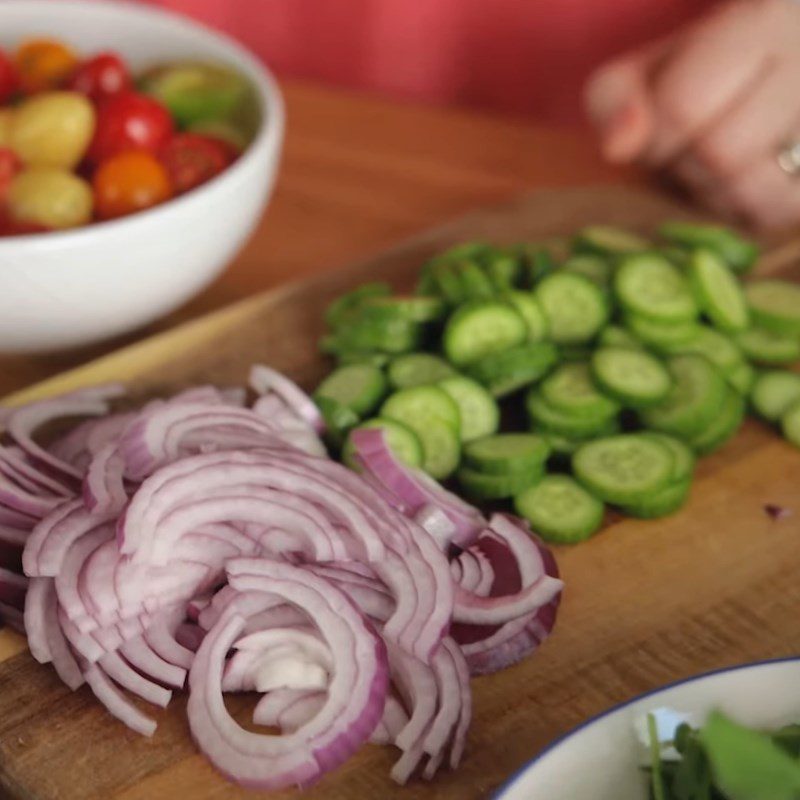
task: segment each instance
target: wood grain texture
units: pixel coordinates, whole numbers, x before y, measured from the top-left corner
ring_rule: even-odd
[[[123,339],[67,353],[34,357],[0,357],[0,396],[98,357],[146,335],[150,335],[285,282],[318,274],[372,253],[420,229],[438,223],[474,207],[506,199],[528,188],[632,180],[634,175],[603,163],[589,131],[561,130],[529,120],[515,120],[464,111],[431,108],[382,100],[373,96],[290,81],[282,84],[287,100],[288,126],[282,164],[273,200],[250,241],[224,274],[196,299],[158,323]]]
[[[736,440],[701,464],[688,506],[676,516],[657,522],[619,520],[586,544],[557,552],[567,587],[555,634],[535,656],[502,673],[474,680],[475,713],[464,764],[456,773],[442,773],[431,785],[420,781],[402,789],[391,784],[388,773],[395,751],[369,746],[303,796],[341,800],[379,797],[415,800],[484,798],[542,746],[581,720],[639,692],[700,671],[754,659],[793,654],[800,650],[800,538],[800,455],[760,424],[748,422]],[[502,242],[568,232],[590,221],[624,223],[645,230],[666,216],[683,215],[682,209],[655,195],[627,189],[602,188],[541,193],[481,212],[418,237],[380,257],[345,271],[279,290],[124,351],[11,398],[20,401],[104,379],[126,379],[135,392],[148,395],[200,381],[241,382],[251,361],[264,360],[311,386],[325,367],[315,350],[323,307],[333,295],[369,276],[408,286],[420,263],[438,247],[465,237],[488,237]],[[73,694],[60,685],[52,670],[35,664],[26,652],[19,652],[0,663],[0,784],[11,797],[42,800],[157,800],[189,795],[199,800],[258,796],[228,784],[193,750],[180,697],[156,716],[160,728],[152,740],[141,739],[107,716],[85,688]],[[764,513],[765,502],[793,508],[794,516],[775,522]],[[0,654],[13,652],[20,639],[0,632]]]

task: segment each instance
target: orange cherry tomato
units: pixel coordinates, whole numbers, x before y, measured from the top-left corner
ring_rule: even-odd
[[[101,163],[94,175],[92,183],[94,193],[95,213],[99,218],[108,219],[123,216],[161,203],[170,198],[173,193],[168,174],[163,165],[150,153],[143,151],[126,151]]]
[[[33,93],[58,88],[71,76],[78,66],[79,60],[76,54],[64,44],[56,40],[42,38],[29,40],[21,44],[15,54],[14,61],[20,86],[24,93]]]

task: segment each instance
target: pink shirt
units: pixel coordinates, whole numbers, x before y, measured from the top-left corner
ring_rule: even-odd
[[[609,57],[667,33],[710,6],[713,0],[142,0],[185,13],[234,35],[259,55],[280,75],[303,77],[433,103],[463,104],[514,112],[532,113],[549,120],[572,121],[580,118],[580,89],[591,70]]]

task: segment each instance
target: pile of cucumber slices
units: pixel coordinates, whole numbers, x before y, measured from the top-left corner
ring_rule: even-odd
[[[657,241],[603,225],[582,229],[570,242],[504,247],[472,242],[454,247],[423,265],[416,295],[395,296],[387,284],[367,283],[333,302],[325,316],[330,331],[320,345],[339,365],[318,387],[314,396],[327,420],[329,443],[354,470],[359,468],[349,434],[356,427],[378,427],[397,458],[441,481],[453,479],[463,495],[482,503],[509,502],[545,539],[564,543],[585,540],[601,527],[607,503],[635,517],[656,518],[677,511],[688,497],[696,456],[711,453],[735,435],[749,409],[781,429],[787,440],[800,448],[800,376],[789,368],[800,360],[800,284],[769,278],[740,280],[758,259],[757,247],[729,229],[673,221],[660,227]]]

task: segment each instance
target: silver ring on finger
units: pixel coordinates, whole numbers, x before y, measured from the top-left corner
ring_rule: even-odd
[[[791,177],[800,177],[800,138],[792,138],[777,152],[777,161],[779,166],[784,173]]]

